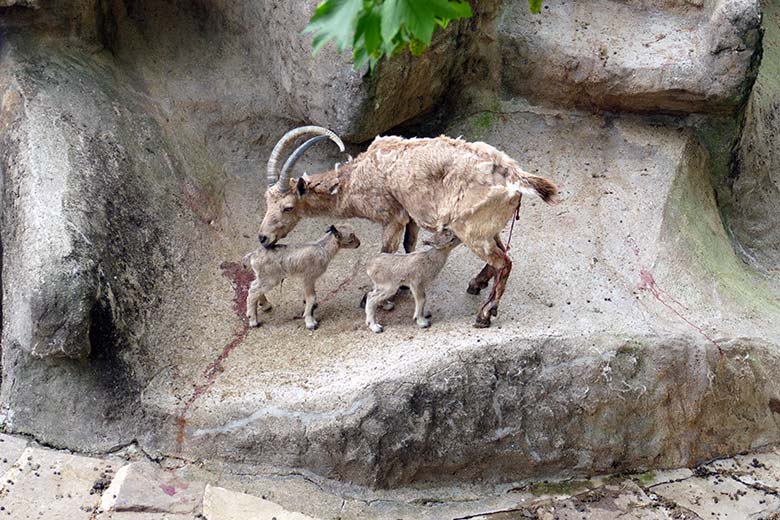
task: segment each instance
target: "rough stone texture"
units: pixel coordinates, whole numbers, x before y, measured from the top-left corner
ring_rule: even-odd
[[[780,490],[780,456],[776,450],[751,453],[693,468],[679,468],[670,471],[618,476],[602,475],[587,479],[539,480],[509,483],[491,487],[474,483],[452,487],[426,487],[383,491],[351,486],[300,473],[259,477],[247,474],[239,467],[187,464],[179,459],[129,464],[114,454],[109,460],[81,457],[36,448],[27,450],[25,456],[3,480],[12,482],[8,496],[28,498],[21,508],[7,509],[8,501],[0,501],[0,518],[62,518],[61,513],[67,518],[83,518],[84,512],[90,512],[89,520],[300,520],[308,518],[351,520],[413,518],[417,520],[466,519],[501,520],[531,519],[570,520],[589,518],[604,520],[622,519],[653,520],[659,519],[698,520],[705,518],[761,518],[773,520],[780,511],[777,501]],[[133,472],[150,476],[150,484],[160,483],[159,475],[174,472],[200,490],[193,498],[204,512],[183,514],[141,511],[141,505],[133,511],[105,511],[93,504],[102,492],[102,500],[129,503],[138,498],[139,486],[128,486],[128,473],[121,469],[114,476],[111,467],[134,468]],[[62,480],[72,479],[74,468],[104,468],[90,488],[70,482],[68,489],[62,489]],[[19,470],[26,462],[36,474],[68,468],[55,482],[43,475],[30,482],[19,480]],[[0,457],[11,455],[11,443],[0,443]],[[40,467],[37,461],[56,462],[48,468]],[[64,492],[53,497],[58,507],[51,508],[52,492]],[[5,440],[25,441],[4,435]],[[24,484],[14,490],[18,480]],[[218,486],[203,481],[219,482]]]
[[[3,480],[0,484],[0,503],[4,508],[2,513],[18,520],[38,520],[43,517],[49,520],[89,520],[100,499],[100,494],[92,492],[97,482],[105,478],[109,473],[111,463],[101,460],[28,447],[22,454],[17,463],[3,476]]]
[[[748,93],[756,72],[754,57],[759,42],[760,12],[757,0],[721,1],[696,6],[686,2],[668,2],[664,5],[645,6],[638,2],[557,0],[545,3],[543,15],[531,15],[522,0],[513,0],[505,4],[499,28],[502,50],[502,76],[505,87],[515,94],[558,104],[600,109],[654,112],[703,112],[732,111],[739,107]]]
[[[277,504],[261,498],[209,485],[206,488],[203,500],[203,514],[207,520],[264,520],[272,518],[279,520],[315,520],[311,517],[287,510]]]
[[[406,53],[380,65],[372,76],[365,70],[353,71],[348,53],[339,57],[332,45],[326,46],[315,60],[311,56],[311,36],[300,36],[317,2],[313,0],[254,2],[230,2],[211,0],[200,2],[197,9],[189,9],[186,4],[143,1],[130,4],[114,0],[105,3],[104,26],[97,31],[111,50],[148,81],[149,87],[164,96],[166,105],[194,111],[194,119],[203,119],[210,127],[207,131],[237,132],[248,128],[262,135],[267,129],[263,122],[269,115],[326,126],[353,142],[362,142],[435,107],[459,73],[467,56],[468,40],[481,19],[454,24],[446,31],[438,33],[429,52],[419,60]],[[174,35],[170,30],[171,24],[178,28]],[[173,62],[178,65],[173,69],[168,65]]]
[[[695,518],[679,508],[655,501],[649,497],[642,488],[629,480],[620,483],[609,485],[561,499],[545,501],[538,505],[529,506],[516,511],[481,516],[477,516],[474,520],[519,520],[525,518],[536,518],[540,520],[580,520],[584,518],[590,518],[602,520],[616,520],[622,518],[630,518],[634,520],[663,520],[671,518],[682,520]]]
[[[716,475],[708,478],[692,478],[681,483],[665,484],[652,488],[653,492],[662,497],[671,500],[696,513],[702,518],[753,519],[765,518],[771,513],[780,511],[780,498],[770,493],[753,488],[727,476]]]
[[[173,265],[184,265],[188,246],[180,238],[191,231],[193,216],[186,203],[191,183],[173,152],[159,146],[167,140],[164,129],[144,114],[145,100],[128,85],[124,89],[106,78],[117,72],[99,58],[89,59],[77,48],[63,52],[58,45],[39,44],[22,35],[8,38],[4,56],[4,120],[2,165],[4,172],[3,273],[3,400],[7,421],[18,429],[60,442],[82,437],[84,429],[104,429],[91,449],[107,449],[131,439],[134,410],[123,408],[137,398],[138,383],[144,379],[143,367],[132,363],[133,354],[145,358],[141,339],[150,325],[146,322],[172,280]],[[55,420],[40,411],[48,407],[52,395],[73,396],[58,403],[61,417]]]
[[[39,8],[40,6],[39,0],[0,0],[0,7],[22,6],[23,7]]]
[[[432,109],[445,93],[466,57],[465,35],[459,34],[466,24],[455,23],[446,31],[438,32],[430,49],[419,60],[408,53],[380,64],[372,77],[367,70],[354,71],[347,56],[338,57],[332,46],[327,47],[317,59],[312,59],[310,37],[304,38],[299,37],[316,2],[309,0],[291,1],[266,3],[267,14],[262,15],[273,26],[284,27],[284,30],[269,32],[272,51],[272,66],[281,99],[294,119],[316,123],[330,128],[353,142],[361,142]]]
[[[527,36],[538,49],[531,55],[552,74],[538,98],[561,104],[577,98],[598,109],[728,112],[737,110],[754,73],[755,3],[649,1],[556,3],[525,32],[511,32],[532,22],[515,3],[486,2],[477,21],[452,26],[423,61],[389,63],[373,80],[354,74],[333,54],[309,63],[304,42],[294,39],[304,2],[75,1],[4,11],[0,54],[3,290],[1,421],[9,431],[29,433],[50,444],[88,451],[108,451],[136,440],[152,455],[243,463],[247,473],[309,471],[336,479],[387,489],[422,482],[491,482],[686,465],[780,441],[779,281],[756,272],[735,254],[718,212],[710,175],[713,159],[696,138],[694,118],[593,115],[534,107],[517,98],[537,75],[523,68],[519,46]],[[336,126],[355,142],[434,106],[448,118],[427,121],[433,131],[486,140],[561,185],[566,202],[553,209],[527,199],[511,245],[516,266],[495,328],[478,333],[469,326],[480,301],[464,294],[466,281],[480,266],[468,251],[458,250],[430,295],[435,325],[423,333],[409,324],[410,302],[402,299],[381,338],[367,331],[356,303],[367,286],[359,262],[379,249],[379,229],[366,223],[356,226],[364,245],[356,254],[338,257],[320,285],[322,329],[310,334],[301,328],[299,286],[290,284],[268,296],[277,307],[265,329],[249,331],[241,316],[248,276],[235,263],[252,247],[262,212],[262,165],[276,137],[300,119]],[[478,106],[436,102],[443,91],[458,91],[457,74],[487,77],[467,94]],[[332,221],[305,221],[289,240],[313,239]],[[575,47],[546,48],[572,23]],[[337,158],[314,154],[304,166],[311,171],[331,166]],[[370,506],[342,503],[356,518]],[[606,66],[598,60],[601,39],[608,42]],[[501,11],[499,39],[489,30]],[[677,55],[695,42],[693,57]],[[504,92],[497,81],[502,56]],[[635,38],[645,31],[654,41]]]
[[[105,512],[97,515],[94,520],[202,520],[203,517],[190,514],[155,513],[141,512]]]
[[[516,157],[532,171],[550,175],[562,186],[565,202],[554,210],[529,200],[515,229],[515,271],[495,330],[472,331],[469,319],[480,301],[463,294],[463,282],[478,269],[478,262],[467,250],[456,250],[430,295],[435,325],[423,334],[408,324],[411,304],[404,300],[389,318],[394,326],[379,338],[364,328],[359,308],[361,277],[334,295],[324,294],[318,310],[322,328],[310,335],[292,317],[299,312],[299,289],[295,283],[268,296],[277,308],[263,329],[246,333],[222,302],[230,297],[224,278],[215,272],[192,301],[202,315],[215,317],[184,336],[171,328],[168,343],[190,342],[196,350],[146,387],[143,407],[162,423],[145,440],[147,448],[189,457],[306,468],[333,478],[385,487],[429,480],[513,479],[542,474],[567,474],[680,465],[777,441],[780,430],[770,403],[777,399],[774,380],[780,357],[776,351],[778,288],[739,261],[721,224],[707,175],[706,154],[685,128],[662,128],[633,119],[570,115],[509,103],[487,129],[478,115],[455,124],[447,133],[480,136]],[[335,260],[321,285],[333,288],[356,272],[354,260],[346,255]],[[379,234],[374,226],[356,227],[369,253],[378,249]],[[303,222],[295,234],[303,240],[318,235],[328,221]],[[219,376],[210,379],[205,359],[215,361]]]
[[[767,0],[764,4],[764,23],[765,31],[761,69],[747,107],[743,131],[730,181],[732,190],[730,203],[727,212],[730,227],[740,244],[746,257],[771,273],[777,273],[780,269],[780,148],[777,143],[780,138],[780,39],[780,3]]]
[[[780,488],[780,473],[778,469],[780,465],[780,455],[776,451],[765,453],[742,455],[729,459],[720,460],[703,466],[704,470],[720,474],[727,474],[749,486],[753,486],[757,488],[776,489]]]
[[[205,485],[200,482],[193,482],[183,479],[173,471],[164,471],[157,466],[148,462],[136,462],[127,465],[118,470],[110,486],[103,495],[100,506],[104,512],[135,512],[181,514],[194,515],[200,513]]]
[[[0,478],[5,474],[7,470],[13,466],[19,458],[27,446],[27,442],[17,437],[1,434],[0,435]]]

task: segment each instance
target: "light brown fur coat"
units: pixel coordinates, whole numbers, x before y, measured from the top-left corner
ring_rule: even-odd
[[[468,247],[492,268],[484,270],[482,275],[497,276],[493,293],[478,317],[478,325],[488,323],[500,299],[511,265],[498,236],[514,213],[523,193],[538,194],[545,202],[557,202],[557,187],[547,179],[525,173],[511,157],[487,144],[440,136],[436,138],[406,139],[398,137],[379,137],[358,157],[335,169],[291,182],[291,190],[283,194],[274,186],[266,192],[267,211],[259,235],[271,245],[284,236],[304,217],[326,215],[343,218],[364,218],[384,225],[382,252],[394,252],[398,250],[405,227],[410,221],[434,233],[449,228]],[[487,285],[483,276],[476,279],[480,288]]]

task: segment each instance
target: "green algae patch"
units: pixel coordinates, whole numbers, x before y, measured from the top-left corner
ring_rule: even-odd
[[[656,473],[652,471],[649,471],[644,473],[633,475],[631,478],[638,483],[641,487],[648,487],[655,483]]]
[[[715,192],[708,174],[711,163],[701,147],[693,138],[684,151],[684,157],[671,190],[664,213],[664,242],[676,245],[673,258],[668,259],[669,267],[677,272],[679,276],[691,276],[693,283],[701,282],[707,286],[712,286],[724,303],[735,305],[741,311],[756,316],[767,316],[780,314],[780,299],[768,280],[763,275],[754,271],[738,257],[726,232],[715,202]]]
[[[578,493],[595,487],[594,483],[590,480],[563,480],[561,481],[545,481],[533,483],[528,486],[526,490],[531,493],[538,496],[545,495],[573,495]]]
[[[484,112],[478,115],[473,125],[475,137],[479,139],[488,131],[493,128],[496,122],[496,116],[491,112]]]

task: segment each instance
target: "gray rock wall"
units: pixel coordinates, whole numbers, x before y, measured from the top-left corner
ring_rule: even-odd
[[[780,60],[780,2],[768,1],[763,3],[765,30],[761,70],[750,98],[745,115],[744,127],[729,181],[731,189],[730,197],[729,225],[746,258],[756,263],[775,277],[780,267],[780,144]]]
[[[316,1],[239,2],[223,0],[44,0],[0,4],[0,180],[2,191],[2,370],[0,420],[4,428],[79,451],[105,451],[136,440],[153,453],[318,471],[322,475],[374,486],[397,486],[427,480],[495,480],[686,464],[777,441],[777,283],[737,259],[718,213],[709,171],[731,167],[730,158],[706,153],[689,127],[730,120],[743,109],[760,57],[759,4],[749,1],[555,1],[539,16],[528,15],[524,0],[477,2],[475,19],[452,25],[420,60],[401,55],[368,76],[328,48],[314,60],[299,33]],[[271,326],[253,335],[239,319],[243,282],[229,267],[252,247],[262,213],[263,163],[277,137],[299,121],[330,126],[354,145],[412,120],[431,131],[487,140],[561,185],[567,204],[544,212],[530,203],[511,288],[490,348],[460,325],[475,304],[458,289],[476,267],[472,257],[455,254],[440,294],[442,327],[421,338],[404,328],[383,343],[361,331],[356,286],[321,307],[333,326],[303,337],[295,327],[297,292],[282,292]],[[769,60],[751,97],[732,180],[733,199],[717,198],[739,245],[770,269],[778,259],[774,133],[775,73]],[[309,220],[291,238],[314,238],[327,223]],[[335,264],[328,288],[352,273],[346,264]],[[337,158],[319,154],[305,166],[323,169]],[[736,123],[720,137],[723,144],[740,138]],[[360,226],[368,250],[378,230]],[[766,31],[765,56],[773,56],[774,32]],[[458,348],[465,357],[453,362],[448,351]],[[579,396],[586,378],[591,398]]]
[[[503,84],[511,93],[543,102],[603,110],[680,113],[705,112],[732,112],[742,105],[756,74],[754,56],[759,42],[760,12],[757,0],[698,3],[671,2],[653,3],[614,2],[610,0],[584,3],[565,0],[546,2],[543,17],[529,14],[522,0],[505,3],[498,33],[503,48],[502,75]]]

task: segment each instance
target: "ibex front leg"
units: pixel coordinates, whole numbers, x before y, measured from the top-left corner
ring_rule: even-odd
[[[246,306],[246,313],[249,320],[250,327],[256,327],[260,325],[258,320],[257,311],[258,304],[264,311],[267,312],[271,309],[271,305],[266,298],[265,294],[269,288],[263,285],[261,281],[256,278],[251,284],[247,295]]]
[[[312,280],[304,280],[305,306],[304,315],[303,315],[307,329],[314,330],[318,328],[318,323],[313,316],[313,312],[316,302],[315,282]]]

